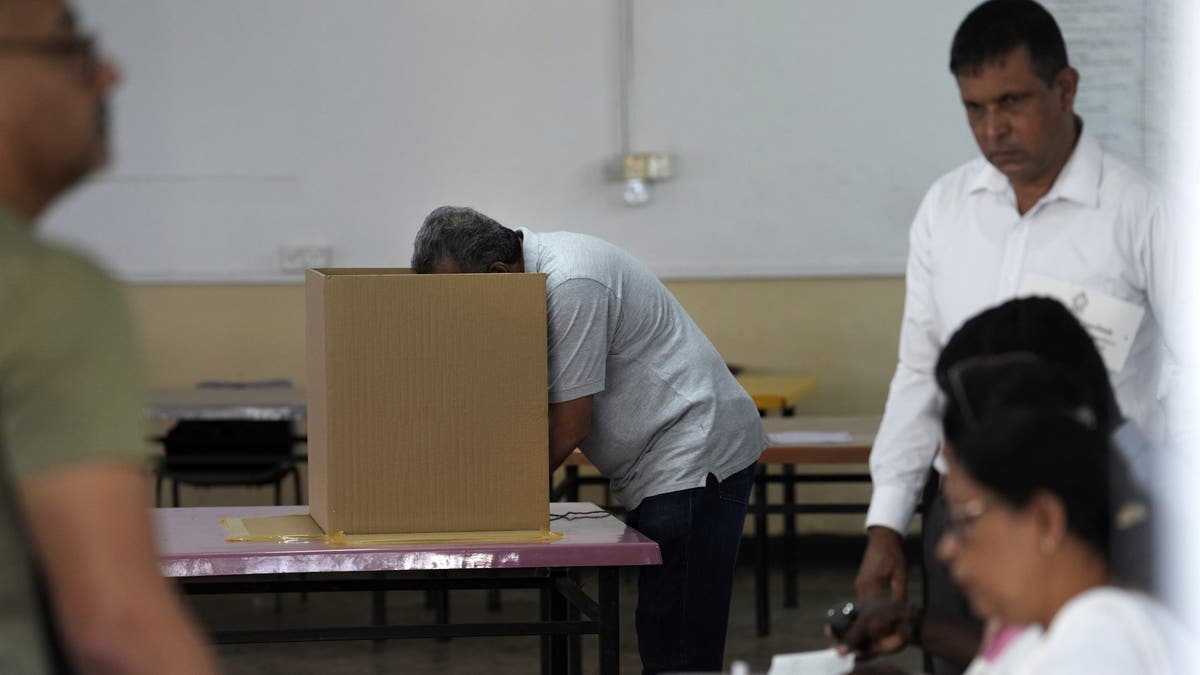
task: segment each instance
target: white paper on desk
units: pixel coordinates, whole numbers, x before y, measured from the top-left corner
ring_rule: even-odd
[[[840,655],[834,648],[825,650],[787,654],[780,654],[773,656],[768,675],[844,675],[851,672],[854,668],[855,659],[853,654]]]
[[[852,443],[851,433],[846,431],[835,431],[831,432],[819,431],[798,431],[786,431],[769,433],[769,441],[772,445],[787,446],[814,445],[842,445]]]

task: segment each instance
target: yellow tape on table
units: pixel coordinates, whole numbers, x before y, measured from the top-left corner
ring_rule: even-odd
[[[327,534],[318,526],[309,514],[283,516],[221,519],[220,524],[226,528],[228,542],[258,542],[283,543],[321,542],[335,546],[374,545],[398,545],[451,543],[538,543],[556,541],[563,537],[562,533],[553,532],[548,529],[474,532],[407,533],[349,535],[342,532]]]

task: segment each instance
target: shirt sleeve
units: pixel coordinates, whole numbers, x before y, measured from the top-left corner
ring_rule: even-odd
[[[1146,215],[1145,226],[1139,229],[1144,238],[1140,245],[1139,262],[1143,272],[1148,303],[1161,332],[1164,347],[1162,369],[1157,394],[1166,415],[1166,438],[1173,444],[1182,440],[1200,438],[1200,426],[1195,417],[1186,412],[1184,372],[1196,373],[1197,357],[1195,348],[1184,333],[1186,318],[1183,314],[1190,300],[1183,295],[1188,287],[1184,277],[1188,272],[1183,259],[1187,249],[1178,219],[1157,199],[1152,201]]]
[[[550,291],[547,302],[548,336],[549,403],[558,403],[573,400],[601,392],[605,387],[606,365],[611,332],[615,327],[610,320],[610,312],[619,302],[605,285],[590,279],[572,279],[560,284]]]
[[[866,520],[866,526],[882,525],[901,533],[907,529],[941,440],[940,422],[938,418],[939,396],[933,372],[941,348],[936,327],[938,316],[933,297],[933,244],[931,234],[936,187],[927,194],[918,211],[910,232],[910,248],[906,274],[906,297],[899,344],[899,362],[890,387],[884,414],[870,458],[873,492]]]
[[[71,254],[49,249],[40,259],[24,289],[15,315],[5,319],[15,322],[19,336],[0,376],[0,433],[11,462],[12,471],[18,479],[70,463],[102,460],[141,461],[149,451],[144,436],[140,375],[126,306],[117,285],[96,267]]]

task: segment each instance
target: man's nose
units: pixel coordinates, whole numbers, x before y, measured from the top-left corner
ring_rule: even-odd
[[[994,108],[988,108],[985,113],[984,128],[986,138],[990,140],[999,140],[1005,138],[1008,134],[1011,128],[1008,118],[1006,114]]]

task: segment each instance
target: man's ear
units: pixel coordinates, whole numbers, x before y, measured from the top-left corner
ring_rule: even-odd
[[[1069,66],[1060,71],[1055,78],[1055,84],[1059,85],[1060,93],[1060,102],[1064,110],[1072,110],[1076,95],[1080,76],[1077,70]]]
[[[491,264],[488,269],[488,273],[508,273],[512,271],[508,263],[498,261]]]

